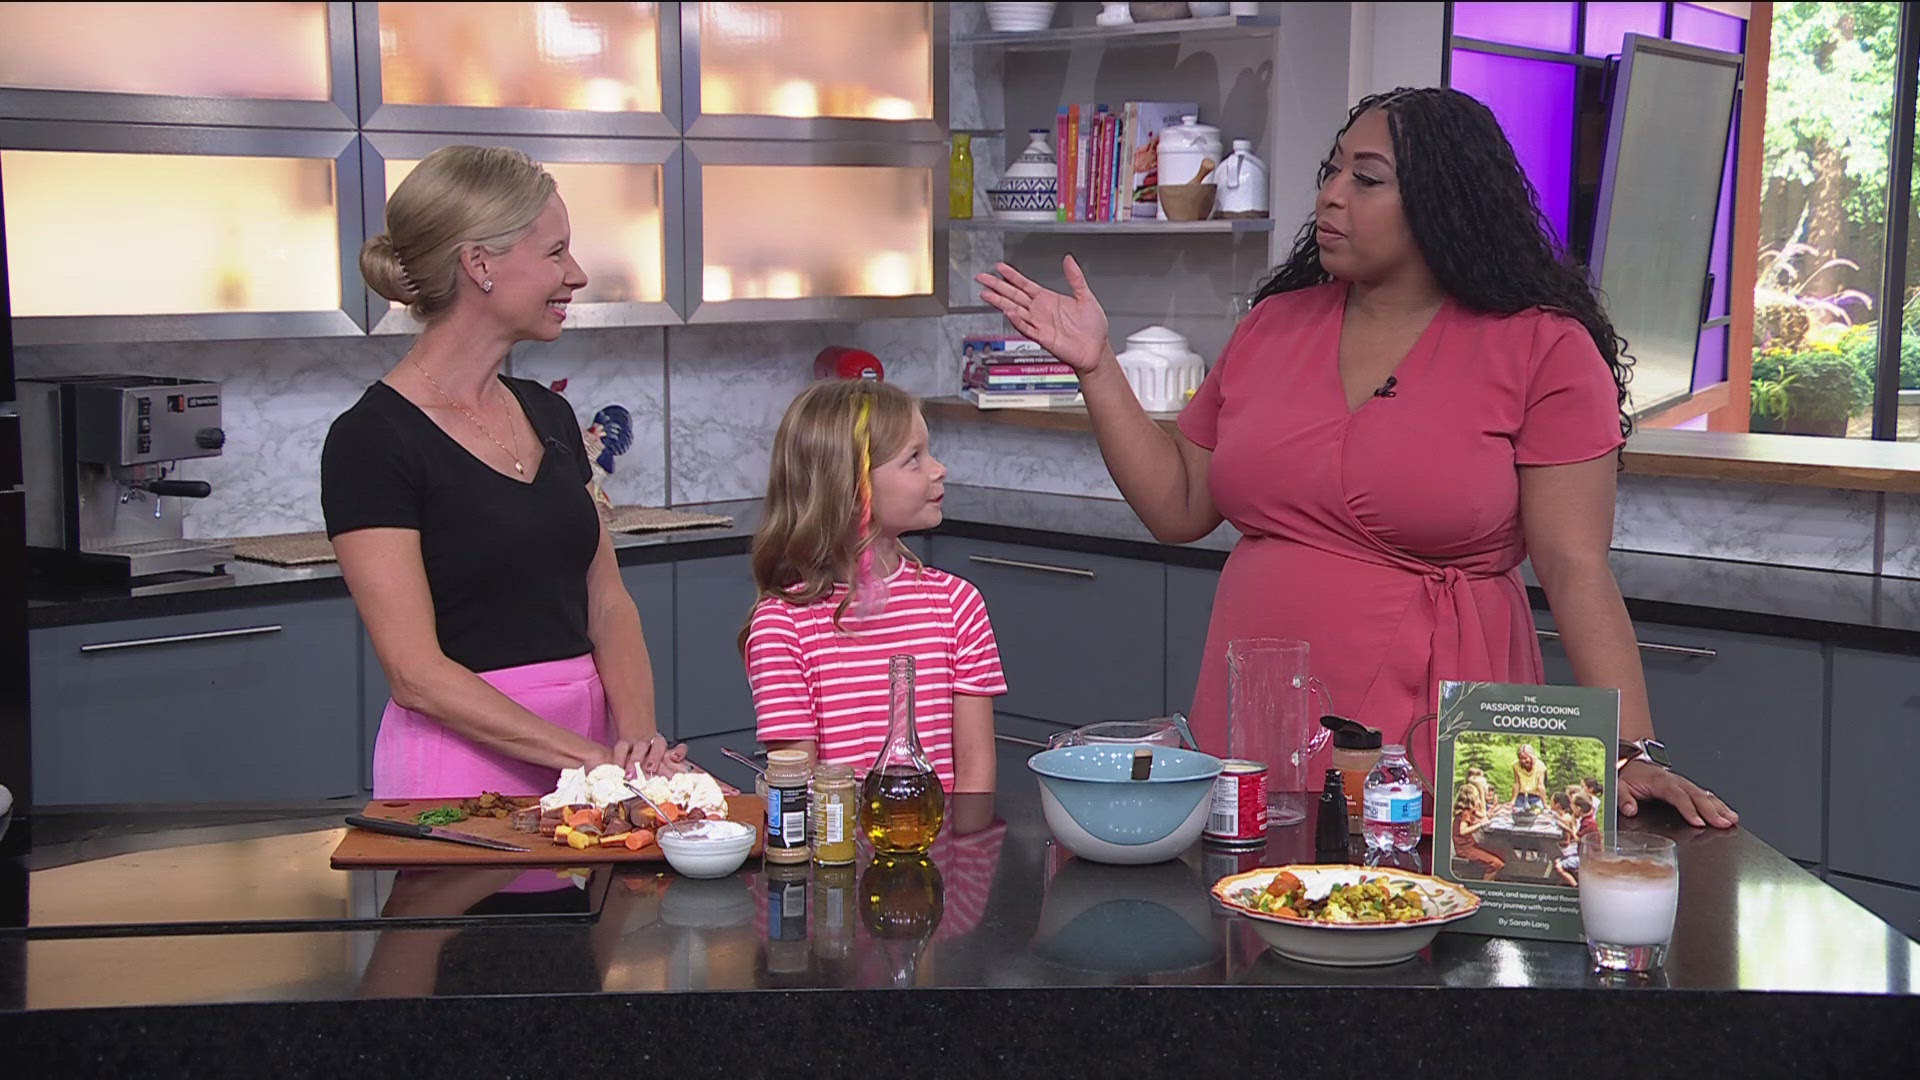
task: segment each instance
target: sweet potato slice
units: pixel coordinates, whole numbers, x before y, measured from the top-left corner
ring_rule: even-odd
[[[623,842],[629,851],[637,852],[654,842],[655,835],[654,830],[638,829],[627,834]]]

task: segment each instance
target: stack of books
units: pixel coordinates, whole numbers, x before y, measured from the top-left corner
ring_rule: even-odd
[[[1157,218],[1157,152],[1161,131],[1180,124],[1183,115],[1198,115],[1196,103],[1128,102],[1111,113],[1105,104],[1061,105],[1056,116],[1058,219],[1063,221],[1116,222]]]
[[[963,365],[961,396],[981,409],[1016,408],[1046,408],[1083,405],[1078,379],[1070,367],[1057,359],[1037,343],[1022,337],[965,337],[962,346]]]

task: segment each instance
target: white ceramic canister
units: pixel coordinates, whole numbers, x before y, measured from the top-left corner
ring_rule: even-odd
[[[1183,408],[1190,396],[1198,390],[1204,378],[1204,361],[1189,346],[1187,338],[1168,328],[1154,324],[1127,337],[1127,349],[1117,356],[1123,373],[1143,408],[1151,412],[1176,412]]]
[[[1224,156],[1219,129],[1199,122],[1197,116],[1185,115],[1179,125],[1167,127],[1160,135],[1157,154],[1157,173],[1160,184],[1181,185],[1208,179],[1206,175],[1197,175],[1209,159],[1217,165]],[[1161,205],[1157,215],[1162,220],[1166,220],[1165,208]]]
[[[1233,151],[1213,173],[1217,188],[1216,216],[1227,218],[1264,218],[1268,216],[1268,179],[1266,167],[1252,152],[1250,140],[1236,139],[1232,142]]]

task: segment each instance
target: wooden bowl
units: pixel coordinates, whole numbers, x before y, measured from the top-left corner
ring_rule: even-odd
[[[1160,184],[1157,190],[1159,205],[1164,208],[1168,219],[1174,221],[1199,221],[1208,219],[1214,207],[1217,191],[1215,182],[1172,185]]]

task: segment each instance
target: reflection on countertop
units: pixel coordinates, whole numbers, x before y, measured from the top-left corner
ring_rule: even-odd
[[[1197,847],[1172,863],[1136,868],[1089,865],[1050,844],[1021,749],[1002,744],[998,797],[956,797],[951,829],[924,863],[788,868],[757,864],[720,881],[684,880],[654,865],[623,868],[570,906],[518,898],[526,876],[513,871],[403,872],[398,882],[326,869],[338,821],[318,829],[309,815],[286,833],[221,840],[216,827],[177,830],[183,844],[166,847],[167,832],[143,834],[145,850],[63,862],[19,876],[37,922],[116,921],[137,904],[165,920],[275,918],[282,933],[167,926],[96,936],[74,926],[0,953],[0,980],[24,986],[26,1009],[258,1001],[334,1001],[360,997],[793,989],[1286,985],[1605,989],[1588,970],[1582,945],[1444,934],[1416,960],[1382,969],[1335,970],[1298,964],[1267,953],[1245,923],[1214,908],[1205,885],[1245,864],[1312,860],[1310,829],[1275,829],[1264,852],[1243,856]],[[1746,832],[1694,831],[1660,810],[1635,825],[1674,836],[1681,844],[1682,896],[1672,955],[1659,983],[1675,989],[1915,994],[1920,947]],[[579,886],[554,871],[541,871],[569,891]]]

